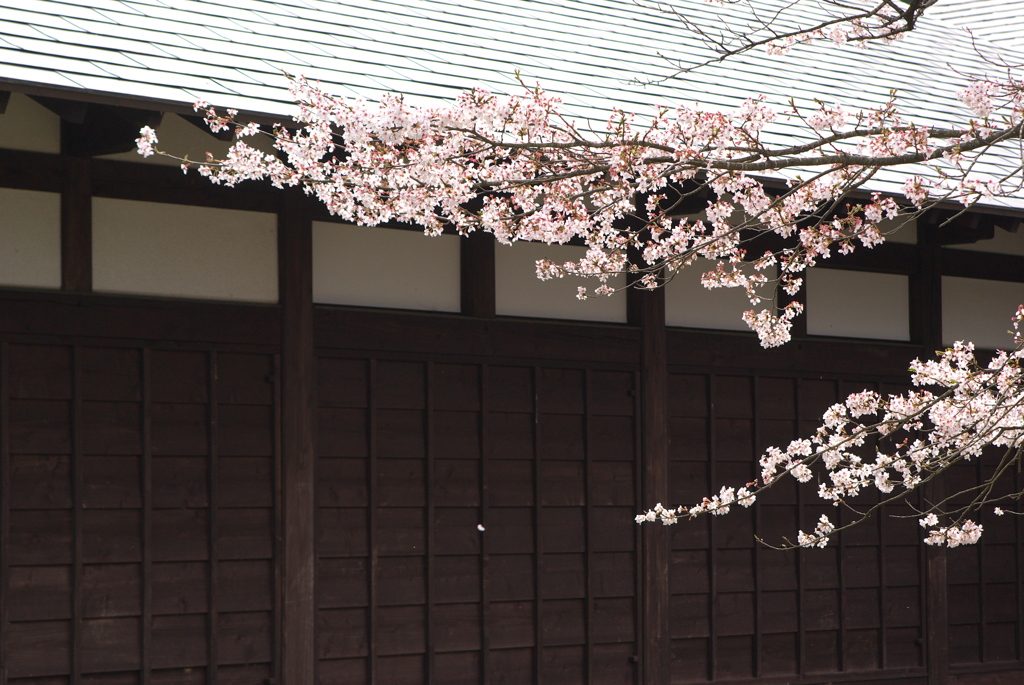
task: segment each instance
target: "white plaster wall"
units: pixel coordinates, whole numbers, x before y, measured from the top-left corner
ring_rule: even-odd
[[[61,288],[60,208],[60,196],[56,193],[0,188],[0,285],[39,288]]]
[[[627,316],[626,293],[621,291],[609,296],[592,295],[594,288],[600,285],[599,280],[570,277],[542,281],[536,277],[536,262],[542,258],[561,263],[577,260],[585,256],[587,250],[582,247],[525,242],[518,242],[511,245],[496,244],[496,311],[500,315],[625,323]],[[578,300],[577,293],[579,286],[587,287],[590,294],[587,300]],[[617,288],[623,286],[623,278],[617,277],[608,282],[611,287]]]
[[[451,312],[460,312],[460,238],[452,235],[429,237],[418,231],[359,226],[350,224],[313,222],[313,295],[315,303],[336,304]]]
[[[97,292],[256,302],[277,302],[278,296],[276,214],[99,198],[93,198],[93,286]]]
[[[808,271],[806,280],[807,294],[807,329],[809,334],[816,335],[905,341],[910,339],[909,312],[909,280],[907,276],[820,268],[813,268]]]
[[[958,340],[973,341],[978,348],[1008,348],[1012,346],[1012,337],[1009,332],[1012,328],[1011,318],[1020,304],[1024,304],[1024,284],[943,276],[942,282],[943,345],[949,345]]]
[[[0,148],[14,149],[57,154],[60,150],[60,118],[28,97],[19,93],[12,93],[4,114],[0,115]]]
[[[217,158],[223,158],[232,143],[219,140],[209,133],[179,116],[172,113],[165,113],[157,130],[158,148],[177,157],[187,157],[193,161],[202,162],[206,160],[206,153],[210,152]],[[161,155],[153,155],[145,158],[134,150],[125,152],[98,156],[98,158],[161,165],[180,166],[181,162]],[[244,139],[248,144],[268,152],[272,149],[272,143],[268,137],[261,135]]]
[[[744,290],[737,288],[721,288],[710,290],[701,285],[701,274],[714,269],[716,263],[709,260],[699,260],[679,271],[666,286],[666,324],[670,326],[726,330],[750,330],[741,317],[744,312],[753,308]],[[776,277],[774,270],[765,273],[770,280]],[[770,296],[770,289],[766,289],[765,294]]]

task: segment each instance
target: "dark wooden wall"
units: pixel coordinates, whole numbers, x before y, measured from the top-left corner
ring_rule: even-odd
[[[934,283],[944,265],[903,260],[913,248],[901,245],[853,268],[910,271],[921,292],[914,305],[915,346],[801,340],[767,353],[748,335],[664,330],[658,296],[631,297],[629,326],[610,326],[493,318],[493,267],[486,243],[471,242],[462,266],[465,291],[475,294],[462,316],[312,307],[309,277],[309,221],[315,209],[260,189],[215,189],[171,169],[83,159],[90,183],[58,183],[63,167],[55,155],[0,153],[0,184],[74,194],[65,211],[87,214],[91,194],[280,213],[282,304],[273,307],[93,296],[83,253],[68,247],[86,236],[87,220],[65,216],[65,293],[0,292],[0,685],[78,685],[82,683],[487,683],[900,682],[936,685],[1012,681],[1024,666],[1023,526],[1011,517],[987,519],[983,546],[924,554],[915,521],[884,519],[844,535],[829,549],[782,554],[754,543],[810,527],[823,510],[811,494],[783,486],[756,509],[670,528],[634,525],[632,516],[659,500],[685,503],[750,478],[760,449],[810,432],[824,408],[850,390],[892,388],[934,334]],[[966,482],[981,475],[973,464],[961,475]]]
[[[310,669],[321,683],[656,683],[642,672],[643,659],[659,643],[646,635],[643,534],[668,544],[669,671],[672,682],[927,680],[928,593],[949,597],[949,669],[965,683],[1021,666],[1020,523],[989,517],[984,545],[949,552],[949,589],[929,587],[916,520],[881,519],[847,534],[828,549],[779,553],[754,543],[806,528],[824,511],[812,495],[786,485],[754,509],[668,528],[635,526],[631,518],[643,506],[639,338],[629,328],[507,321],[325,307],[316,311],[315,662]],[[7,683],[264,683],[280,677],[281,585],[281,361],[274,333],[228,339],[229,322],[246,332],[276,318],[274,308],[181,303],[119,332],[116,321],[148,303],[116,297],[9,294],[0,303],[6,333],[0,335],[0,554],[4,593],[0,621]],[[843,368],[837,344],[796,343],[806,370],[793,371],[786,357],[729,354],[752,341],[743,336],[673,332],[667,340],[670,359],[691,359],[693,365],[669,365],[667,410],[670,436],[668,502],[692,502],[722,485],[746,482],[761,448],[810,431],[824,407],[855,388],[895,389],[902,348],[873,347],[878,374],[868,375]],[[185,322],[206,319],[213,340],[199,341]]]
[[[0,428],[3,432],[4,584],[7,601],[2,624],[6,651],[5,669],[8,682],[88,682],[148,683],[257,682],[273,675],[275,579],[276,360],[274,354],[205,348],[168,349],[147,345],[5,343],[0,343]]]

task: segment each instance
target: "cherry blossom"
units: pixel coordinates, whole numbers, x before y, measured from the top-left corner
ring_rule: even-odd
[[[233,128],[237,139],[223,159],[180,160],[215,183],[231,186],[247,180],[268,180],[276,187],[299,186],[345,220],[367,225],[396,221],[419,225],[427,233],[488,231],[500,242],[535,241],[550,243],[582,242],[588,249],[584,259],[569,263],[538,262],[538,277],[585,276],[599,283],[579,296],[614,293],[610,278],[622,274],[637,287],[657,288],[699,258],[715,264],[701,279],[706,288],[742,288],[752,307],[741,315],[767,348],[785,343],[801,306],[791,299],[803,285],[802,272],[831,255],[883,243],[882,222],[921,211],[937,199],[953,197],[967,204],[1015,189],[972,171],[972,160],[1021,127],[1023,89],[1017,81],[974,83],[962,98],[976,112],[998,113],[1004,118],[996,128],[970,118],[961,129],[935,129],[904,122],[894,97],[873,110],[853,112],[838,104],[820,104],[815,112],[776,111],[755,96],[729,112],[684,105],[658,107],[648,118],[615,109],[602,126],[571,120],[562,113],[560,99],[535,85],[514,96],[499,96],[478,88],[464,93],[450,106],[414,107],[395,94],[374,103],[332,96],[300,76],[291,80],[291,94],[299,109],[292,124],[268,129],[240,121],[234,109],[222,114],[203,101],[195,103],[213,132]],[[904,183],[905,200],[861,190],[878,168],[905,164],[921,169]],[[804,143],[778,145],[767,142],[764,133],[781,118],[804,129]],[[138,151],[147,156],[157,149],[156,133],[148,128],[140,132]],[[269,154],[247,141],[263,133],[272,136],[276,154]],[[758,239],[774,233],[786,247],[763,250]],[[702,207],[679,197],[707,195]]]
[[[771,447],[760,457],[760,479],[744,485],[743,500],[748,503],[787,474],[803,484],[819,476],[818,494],[826,503],[853,511],[854,522],[837,528],[824,514],[812,533],[798,532],[795,546],[824,547],[834,533],[856,524],[887,503],[901,499],[956,464],[982,458],[986,447],[1005,448],[995,463],[995,475],[976,488],[928,504],[917,522],[928,531],[924,543],[952,547],[976,543],[984,529],[968,515],[992,504],[1020,502],[1024,492],[996,493],[995,485],[1004,478],[1009,484],[1024,451],[1024,336],[1020,329],[1024,309],[1021,305],[1013,319],[1015,350],[998,352],[985,366],[978,363],[972,344],[959,342],[927,361],[915,360],[911,366],[911,379],[916,388],[904,394],[884,397],[872,390],[855,393],[824,411],[821,425],[812,437],[792,441],[786,448]],[[732,488],[723,487],[719,496],[707,498],[695,506],[653,510],[637,517],[638,522],[670,519],[674,524],[681,515],[726,514],[735,498]],[[862,507],[851,503],[860,492],[874,488],[882,494],[878,504]],[[996,506],[993,514],[1019,513]],[[969,502],[956,502],[956,495],[970,494]]]

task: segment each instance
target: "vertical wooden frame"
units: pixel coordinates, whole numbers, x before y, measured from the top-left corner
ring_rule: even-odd
[[[8,681],[9,601],[10,575],[9,566],[10,522],[10,462],[9,419],[9,382],[8,377],[9,357],[8,344],[3,341],[0,345],[0,685],[7,685]]]
[[[584,569],[585,587],[584,630],[585,643],[584,683],[595,683],[594,654],[594,633],[592,626],[594,615],[594,600],[593,577],[595,569],[593,548],[596,529],[592,521],[595,502],[594,493],[594,475],[593,458],[591,442],[592,420],[591,414],[592,402],[590,395],[593,384],[590,369],[583,369],[583,399],[584,423],[583,427],[584,445],[584,531],[585,551]]]
[[[628,292],[628,319],[630,324],[640,328],[641,372],[640,396],[642,449],[639,456],[644,508],[668,500],[669,469],[668,464],[668,383],[664,288],[651,291],[632,288]],[[669,577],[671,530],[659,525],[642,526],[644,611],[643,616],[643,648],[641,681],[647,685],[666,685],[670,682],[671,636],[669,629]]]
[[[759,541],[755,541],[753,549],[754,572],[753,573],[755,614],[754,619],[754,654],[753,677],[761,677],[763,669],[762,649],[763,639],[762,634],[764,624],[763,620],[762,573],[763,564],[762,559],[763,546]],[[761,445],[760,432],[760,377],[756,375],[752,378],[751,386],[752,426],[752,461],[757,465],[759,455],[758,451]],[[753,511],[755,536],[759,538],[763,536],[762,523],[762,508],[755,506]]]
[[[535,366],[530,370],[533,388],[533,448],[534,457],[533,472],[533,499],[534,505],[533,522],[534,564],[534,647],[533,676],[535,685],[540,685],[543,681],[543,620],[544,588],[543,579],[544,571],[542,545],[541,539],[543,534],[541,525],[542,515],[542,503],[541,476],[543,467],[541,461],[541,444],[539,432],[540,420],[539,392],[540,376],[540,369]]]
[[[142,551],[141,582],[142,586],[141,609],[142,620],[140,642],[142,650],[140,661],[140,685],[150,685],[152,680],[152,586],[153,582],[152,563],[153,550],[152,519],[152,429],[151,372],[151,350],[147,347],[141,350],[140,360],[141,396],[142,450],[140,469],[140,478],[142,538]]]
[[[941,248],[938,234],[939,218],[933,213],[919,219],[919,227],[925,229],[919,233],[918,248],[919,267],[916,275],[912,277],[911,304],[911,340],[922,345],[922,358],[930,358],[942,345],[942,277]],[[929,547],[924,551],[925,631],[926,663],[930,685],[947,685],[949,667],[947,579],[946,552],[944,548]],[[944,495],[942,479],[932,481],[925,486],[923,495],[927,501],[940,501]]]
[[[492,235],[477,230],[460,240],[461,288],[461,311],[464,315],[479,317],[493,317],[496,313],[495,240]]]
[[[718,527],[714,516],[710,516],[707,523],[709,532],[708,537],[708,601],[711,608],[708,625],[708,680],[715,680],[718,669],[718,625],[717,614],[714,610],[718,596],[718,584],[717,580],[718,558],[716,543],[717,538],[716,531]],[[707,441],[707,473],[706,492],[714,493],[718,484],[715,477],[715,471],[717,462],[716,405],[717,379],[715,374],[707,375],[706,402],[708,413],[706,429]]]
[[[61,125],[61,179],[60,183],[61,205],[61,278],[63,290],[87,292],[92,291],[92,203],[91,158],[68,154],[73,146],[72,139],[78,127],[62,120]]]
[[[490,615],[489,552],[488,537],[485,533],[491,523],[488,481],[488,450],[489,444],[488,433],[490,426],[488,419],[489,366],[481,363],[479,377],[480,417],[478,422],[480,459],[479,478],[480,504],[480,525],[484,528],[479,539],[480,569],[481,656],[480,662],[481,676],[480,681],[482,685],[489,685],[491,669],[490,630]]]
[[[206,673],[208,685],[216,685],[219,660],[219,561],[220,555],[218,519],[219,490],[218,483],[218,389],[217,380],[218,360],[216,350],[211,350],[208,354],[207,380],[208,396],[207,414],[208,428],[208,531],[209,537],[208,560],[208,664]]]
[[[367,635],[368,639],[367,667],[368,681],[371,685],[377,682],[378,669],[377,661],[378,591],[378,538],[377,534],[378,482],[378,440],[377,435],[379,423],[377,413],[378,384],[377,359],[370,359],[368,373],[368,395],[367,399],[368,425],[367,498],[367,529],[368,551],[367,571],[368,595]]]
[[[436,614],[436,598],[435,523],[435,495],[434,491],[436,476],[434,440],[434,397],[435,367],[433,361],[427,361],[425,371],[424,405],[425,409],[425,499],[424,503],[426,527],[425,536],[425,613],[425,682],[429,685],[437,682],[435,668],[436,641],[435,636]]]
[[[315,461],[316,382],[313,334],[312,275],[312,222],[304,196],[299,189],[287,189],[281,196],[278,223],[282,355],[281,362],[281,508],[282,535],[279,563],[281,602],[280,630],[281,650],[281,677],[284,685],[307,685],[315,680]]]
[[[82,662],[82,644],[84,606],[83,585],[83,545],[84,541],[83,500],[83,448],[81,358],[80,348],[76,345],[72,349],[71,362],[72,384],[71,431],[72,518],[73,532],[72,549],[73,553],[72,580],[71,672],[70,677],[70,685],[77,685],[81,682]]]

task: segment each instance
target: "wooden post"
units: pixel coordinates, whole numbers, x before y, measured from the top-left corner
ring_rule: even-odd
[[[279,548],[279,579],[281,596],[280,637],[280,672],[283,685],[307,685],[315,682],[315,505],[314,501],[315,459],[316,378],[313,338],[312,276],[312,225],[302,191],[290,188],[283,193],[278,223],[279,243],[279,268],[282,333],[281,392],[281,497],[282,539]]]
[[[91,162],[90,158],[70,154],[75,148],[74,138],[81,128],[62,120],[61,125],[61,263],[62,289],[83,292],[91,291],[92,287]]]
[[[933,212],[919,219],[919,268],[911,283],[911,322],[913,339],[922,345],[921,359],[931,358],[942,346],[941,242],[938,233],[939,220]],[[946,685],[948,681],[949,660],[948,635],[947,559],[945,547],[926,547],[925,552],[925,646],[929,685]],[[940,501],[943,496],[942,483],[934,481],[925,486],[923,496],[930,502]]]
[[[640,398],[642,448],[640,473],[643,497],[640,508],[648,508],[659,502],[666,503],[668,498],[668,394],[664,288],[651,291],[631,288],[628,292],[629,324],[640,327],[641,361],[641,377]],[[647,685],[668,685],[670,678],[671,636],[669,632],[669,579],[671,530],[659,524],[641,525],[643,565],[643,612],[640,665],[642,670],[638,681]]]
[[[460,240],[461,282],[461,311],[464,315],[479,317],[494,317],[496,312],[495,281],[495,240],[492,235],[477,231]]]

